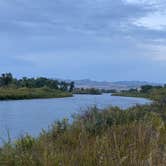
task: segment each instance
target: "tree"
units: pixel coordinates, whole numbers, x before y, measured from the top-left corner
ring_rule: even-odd
[[[8,84],[12,84],[14,88],[15,87],[19,88],[23,87],[32,88],[38,88],[47,87],[53,89],[58,89],[64,91],[68,91],[72,92],[74,88],[74,82],[69,83],[64,81],[61,82],[57,80],[45,78],[46,77],[32,78],[34,77],[30,78],[24,77],[20,79],[14,78],[13,77],[11,73],[3,73],[0,77],[0,87],[4,87],[10,85]]]
[[[130,92],[132,93],[133,92],[138,92],[138,90],[133,88],[128,91]]]
[[[141,87],[141,91],[142,93],[146,93],[150,90],[154,88],[153,87],[152,85],[144,85],[142,86]]]
[[[67,83],[63,81],[61,81],[60,86],[60,90],[64,91],[68,91],[68,83]]]
[[[12,84],[13,77],[11,73],[3,73],[0,78],[0,82],[1,86],[8,86],[11,82]]]
[[[75,84],[72,80],[72,82],[70,84],[69,92],[72,92],[74,90]]]

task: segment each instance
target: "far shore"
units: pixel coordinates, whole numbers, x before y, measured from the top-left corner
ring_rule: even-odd
[[[42,87],[44,88],[0,88],[0,100],[2,101],[15,100],[19,100],[36,99],[40,99],[55,98],[59,98],[72,97],[73,95],[72,93],[60,91],[60,90],[51,89],[47,87]]]

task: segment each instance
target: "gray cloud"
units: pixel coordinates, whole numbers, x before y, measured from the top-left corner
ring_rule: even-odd
[[[164,56],[166,37],[166,31],[165,27],[157,29],[155,28],[161,26],[165,15],[165,8],[166,6],[164,0],[158,1],[153,0],[153,3],[149,3],[149,1],[145,0],[140,1],[136,0],[72,0],[49,0],[0,0],[0,32],[1,36],[0,43],[0,48],[1,52],[0,56],[3,60],[5,55],[7,61],[1,64],[7,64],[4,69],[13,69],[13,71],[19,71],[19,66],[13,65],[13,63],[24,64],[27,68],[26,75],[28,70],[33,73],[32,66],[36,67],[35,72],[41,73],[39,72],[47,73],[54,69],[62,70],[66,75],[60,75],[60,77],[66,76],[69,71],[69,61],[72,65],[72,72],[79,71],[79,66],[86,69],[88,65],[92,68],[91,73],[97,71],[98,74],[98,65],[103,67],[102,71],[104,72],[105,68],[109,69],[112,73],[121,73],[124,75],[125,70],[130,73],[130,79],[134,71],[139,74],[137,67],[141,65],[143,70],[147,70],[146,66],[154,64],[157,56],[161,58],[157,60],[165,60]],[[155,17],[154,22],[151,21],[157,11],[163,19]],[[76,73],[76,76],[84,75],[82,70],[82,73]],[[117,79],[120,74],[113,77]],[[24,65],[20,65],[21,70]],[[74,62],[72,64],[72,61],[74,56]],[[134,63],[136,60],[137,64]]]

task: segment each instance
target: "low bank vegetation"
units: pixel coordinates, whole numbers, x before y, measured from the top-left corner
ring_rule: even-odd
[[[145,86],[141,86],[141,88],[137,89],[124,90],[118,93],[115,93],[112,95],[116,96],[120,96],[135,97],[141,97],[148,98],[153,100],[158,101],[162,99],[165,99],[166,95],[166,85],[162,86],[158,86],[144,85]]]
[[[72,92],[74,88],[74,82],[66,82],[52,79],[44,78],[46,77],[30,78],[24,77],[20,79],[14,78],[12,74],[10,73],[5,73],[0,76],[0,100],[10,100],[25,99],[44,98],[51,98],[68,97],[72,96]]]
[[[45,98],[56,98],[71,97],[72,95],[72,93],[68,92],[64,92],[60,90],[53,89],[47,88],[49,87],[35,88],[29,88],[23,87],[25,88],[0,88],[0,100],[15,100],[28,99]]]

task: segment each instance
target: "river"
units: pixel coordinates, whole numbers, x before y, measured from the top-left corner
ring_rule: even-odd
[[[67,98],[49,99],[40,99],[26,100],[4,101],[0,101],[0,143],[3,140],[7,140],[8,135],[8,131],[12,140],[13,140],[26,133],[28,133],[34,136],[38,135],[42,129],[47,129],[49,125],[51,125],[54,121],[58,120],[62,120],[63,118],[67,118],[71,121],[73,114],[82,112],[84,110],[88,107],[95,105],[100,108],[105,108],[111,106],[117,106],[123,109],[133,106],[137,104],[147,104],[151,101],[142,98],[124,97],[112,96],[109,94],[103,94],[101,95],[74,95],[74,97]]]

